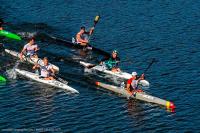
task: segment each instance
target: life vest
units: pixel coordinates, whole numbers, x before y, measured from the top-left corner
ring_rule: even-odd
[[[117,63],[117,59],[110,58],[109,60],[105,61],[105,64],[108,69],[113,69],[111,68],[117,67],[118,61]]]

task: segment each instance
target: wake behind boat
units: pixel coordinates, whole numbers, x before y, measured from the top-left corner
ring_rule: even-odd
[[[33,58],[25,57],[23,54],[23,59],[28,62],[32,64],[34,64],[38,63],[39,65],[43,65],[43,63],[41,59],[39,58]],[[5,49],[5,52],[15,57],[20,58],[20,53],[18,53],[18,52],[7,49]],[[56,65],[50,64],[52,65],[54,70],[57,72],[59,72],[59,67],[55,66]]]
[[[26,71],[25,70],[15,69],[16,72],[21,75],[36,81],[39,82],[55,87],[59,88],[64,89],[73,93],[79,93],[77,90],[69,86],[68,85],[56,80],[46,80],[43,78],[42,78],[38,75],[37,74]]]
[[[142,101],[156,104],[164,106],[168,109],[174,110],[175,108],[175,107],[174,103],[170,102],[171,101],[164,100],[154,96],[152,96],[142,91],[137,91],[134,93],[133,94],[133,95],[128,92],[128,91],[123,88],[107,84],[99,82],[96,82],[96,85],[108,90],[109,90],[116,93],[120,94],[124,97],[135,99],[141,100]],[[142,79],[141,81],[143,82]]]

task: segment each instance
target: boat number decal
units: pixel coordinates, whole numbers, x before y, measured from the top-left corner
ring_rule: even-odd
[[[59,83],[59,82],[54,81],[54,84],[57,86],[61,85]]]
[[[56,81],[52,81],[52,83],[53,83],[57,86],[63,87],[63,84]]]

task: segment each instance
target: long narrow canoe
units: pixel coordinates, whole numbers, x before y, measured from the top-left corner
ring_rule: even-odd
[[[5,36],[5,37],[17,40],[19,40],[20,42],[21,38],[21,37],[15,34],[4,30],[0,30],[0,36]]]
[[[132,76],[132,75],[126,72],[121,72],[123,71],[119,72],[113,72],[109,70],[105,69],[105,67],[101,65],[96,65],[96,66],[89,69],[93,70],[98,71],[103,73],[118,77],[126,80],[131,78]],[[90,63],[89,63],[81,61],[80,60],[80,64],[86,68],[87,68],[92,65],[95,65]]]
[[[43,41],[51,41],[55,44],[58,45],[60,45],[68,47],[75,49],[85,49],[91,51],[93,51],[101,55],[109,57],[110,55],[111,54],[105,51],[90,45],[87,46],[89,47],[85,47],[80,45],[76,43],[74,43],[71,41],[66,40],[52,36],[48,36],[42,37],[44,35],[40,34],[40,37],[41,35]],[[48,40],[47,39],[48,37]]]
[[[32,64],[34,64],[38,63],[39,65],[43,65],[43,63],[42,59],[38,58],[31,58],[23,56],[23,59],[28,62]],[[18,53],[18,52],[7,49],[5,49],[5,52],[15,57],[20,58],[20,53]],[[59,67],[54,65],[50,63],[53,67],[53,69],[57,72],[59,72]]]
[[[46,84],[50,86],[52,86],[58,88],[64,89],[73,93],[79,93],[77,90],[69,86],[68,85],[56,80],[46,80],[42,78],[40,78],[40,76],[34,73],[29,72],[24,70],[16,69],[15,70],[16,72],[21,75],[36,81],[42,83]]]
[[[96,85],[101,87],[107,90],[109,90],[116,93],[120,94],[124,97],[135,99],[141,100],[142,101],[156,104],[164,106],[168,109],[173,109],[171,110],[175,109],[175,107],[174,103],[169,101],[158,98],[159,97],[152,96],[142,91],[135,92],[133,95],[128,92],[123,88],[122,88],[115,86],[99,82],[96,82]]]
[[[4,79],[4,77],[0,75],[0,82],[6,82],[7,81],[5,77]]]

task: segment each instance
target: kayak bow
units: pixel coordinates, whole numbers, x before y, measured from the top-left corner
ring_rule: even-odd
[[[6,82],[7,81],[6,78],[5,78],[2,76],[0,76],[0,82]]]
[[[21,37],[15,34],[4,30],[0,30],[0,36],[4,36],[8,38],[14,39],[20,41],[21,39]]]

